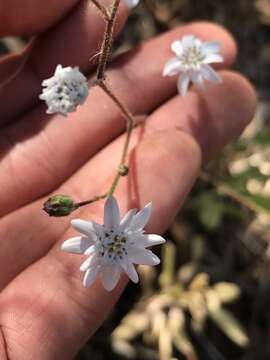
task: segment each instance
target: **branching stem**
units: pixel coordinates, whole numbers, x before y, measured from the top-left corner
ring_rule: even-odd
[[[89,200],[81,202],[76,204],[76,208],[89,204],[113,195],[114,192],[121,177],[127,175],[128,171],[127,160],[128,150],[132,132],[135,125],[135,120],[132,114],[119,99],[111,89],[107,85],[105,81],[105,74],[106,68],[111,52],[113,40],[113,33],[116,17],[120,2],[120,0],[114,0],[110,12],[106,9],[96,0],[91,0],[101,13],[106,23],[105,31],[101,48],[98,64],[96,75],[95,85],[99,86],[110,98],[118,108],[126,120],[126,136],[117,172],[107,193],[102,195],[97,196]]]

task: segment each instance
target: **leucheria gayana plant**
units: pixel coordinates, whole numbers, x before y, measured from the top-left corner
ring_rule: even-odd
[[[120,2],[124,0],[112,0],[112,7],[106,8],[97,0],[91,0],[96,7],[106,23],[106,29],[100,51],[95,80],[89,83],[84,74],[76,67],[58,65],[53,76],[42,83],[43,89],[40,99],[46,102],[48,114],[57,113],[66,116],[74,111],[87,100],[89,92],[88,87],[98,86],[110,97],[126,120],[127,127],[126,136],[120,161],[115,176],[110,187],[106,193],[98,195],[91,199],[77,203],[68,195],[57,194],[50,197],[44,204],[44,210],[51,216],[67,216],[79,208],[100,200],[105,199],[104,224],[98,224],[93,221],[88,221],[77,219],[71,222],[74,228],[83,235],[66,240],[62,246],[62,250],[87,256],[80,269],[84,274],[83,285],[89,288],[99,276],[105,289],[109,291],[116,286],[120,278],[121,273],[125,272],[133,282],[138,282],[138,274],[133,264],[157,265],[159,261],[158,257],[151,252],[148,247],[166,242],[161,236],[152,234],[148,235],[144,233],[144,228],[150,217],[152,205],[148,204],[140,211],[133,209],[128,211],[121,221],[117,201],[113,196],[121,176],[128,176],[128,169],[127,157],[132,130],[136,124],[134,116],[115,94],[106,81],[105,70],[110,57],[113,40],[113,31]],[[171,48],[176,56],[164,65],[163,76],[173,76],[179,74],[177,83],[180,95],[187,95],[189,83],[193,82],[197,87],[203,88],[204,80],[219,84],[222,80],[209,64],[222,62],[223,58],[219,53],[221,45],[217,41],[204,42],[191,34],[185,35],[182,39],[173,41]],[[140,0],[125,0],[130,10],[138,4]]]

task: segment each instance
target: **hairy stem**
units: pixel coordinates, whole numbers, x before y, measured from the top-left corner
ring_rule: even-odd
[[[113,39],[113,31],[120,2],[120,0],[114,0],[111,9],[110,14],[105,8],[107,15],[104,16],[105,13],[103,8],[97,0],[91,0],[96,6],[103,14],[103,19],[107,22],[100,54],[96,76],[96,80],[95,82],[110,98],[115,104],[118,108],[126,120],[127,128],[126,133],[126,137],[121,156],[117,172],[113,180],[110,188],[107,193],[103,195],[97,196],[92,199],[75,204],[77,208],[97,201],[113,195],[121,176],[127,175],[128,171],[128,167],[126,163],[127,159],[129,145],[132,132],[135,125],[135,119],[131,113],[107,85],[105,82],[105,72],[108,61],[111,51]]]
[[[116,19],[116,17],[120,2],[120,0],[114,0],[111,10],[109,14],[109,18],[106,21],[106,27],[102,44],[101,49],[101,54],[99,60],[96,76],[97,80],[104,80],[105,78],[105,72],[109,57],[110,57],[113,40],[113,32]]]
[[[112,91],[108,87],[105,83],[104,81],[100,81],[98,84],[103,90],[111,99],[119,109],[125,118],[127,124],[126,137],[120,160],[119,166],[118,167],[118,171],[113,181],[110,189],[108,193],[108,197],[109,196],[113,195],[119,180],[122,175],[123,177],[123,173],[122,173],[125,168],[128,169],[126,163],[129,145],[132,132],[133,129],[135,124],[135,120],[133,116],[129,110],[124,106]]]
[[[110,21],[110,15],[108,11],[103,5],[98,2],[100,1],[95,0],[91,0],[92,2],[96,7],[99,11],[104,20],[108,22]]]
[[[116,174],[108,191],[104,194],[96,196],[91,199],[74,204],[74,210],[86,205],[91,204],[102,199],[112,196],[121,177],[128,174],[127,158],[129,145],[133,128],[135,127],[135,120],[132,114],[118,98],[105,82],[105,71],[111,51],[113,39],[113,31],[120,2],[120,0],[114,0],[110,12],[100,4],[98,0],[91,0],[96,7],[97,7],[106,23],[106,27],[100,53],[96,76],[94,84],[100,87],[110,98],[118,108],[126,120],[126,137],[123,148],[118,168]]]

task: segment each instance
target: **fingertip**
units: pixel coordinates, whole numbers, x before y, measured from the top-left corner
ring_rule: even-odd
[[[226,77],[228,84],[229,82],[233,83],[235,96],[237,93],[238,108],[240,112],[240,109],[243,113],[243,126],[247,126],[254,116],[256,110],[257,104],[257,96],[255,88],[249,80],[241,74],[237,72],[233,71],[223,71]]]
[[[234,113],[233,117],[238,119],[239,130],[237,135],[247,126],[254,116],[257,104],[257,97],[255,89],[248,79],[241,74],[237,72],[233,71],[224,70],[220,72],[220,73],[224,81],[224,87],[219,90],[220,94],[220,101],[222,101],[221,96],[226,96],[226,104],[230,103],[230,111]]]

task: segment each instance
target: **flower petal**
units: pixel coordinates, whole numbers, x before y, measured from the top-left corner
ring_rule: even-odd
[[[91,255],[95,252],[97,251],[97,247],[96,245],[92,245],[89,247],[84,251],[84,255],[88,255],[87,256]]]
[[[216,84],[218,84],[222,83],[222,79],[214,69],[210,66],[206,64],[201,66],[201,73],[203,77],[207,80]]]
[[[130,226],[131,222],[132,222],[133,218],[137,211],[137,209],[133,209],[129,210],[123,218],[120,223],[119,231],[123,231]]]
[[[203,42],[202,48],[203,52],[205,52],[207,54],[211,54],[219,52],[221,47],[221,43],[217,41],[209,41],[204,43]]]
[[[220,63],[224,61],[224,59],[221,55],[217,54],[211,54],[207,55],[204,61],[205,64],[214,63]]]
[[[83,283],[84,287],[88,288],[89,287],[93,284],[96,279],[98,272],[99,268],[98,267],[94,267],[86,271],[86,272],[83,279]]]
[[[72,225],[76,230],[89,237],[94,241],[96,240],[96,229],[93,221],[90,221],[78,219],[74,219],[70,221]]]
[[[128,8],[131,9],[137,6],[138,5],[140,0],[126,0],[127,2]]]
[[[151,215],[152,209],[152,203],[148,203],[147,205],[134,216],[130,225],[130,230],[134,231],[141,230],[143,229],[149,220]]]
[[[160,263],[160,259],[151,251],[146,249],[141,248],[132,246],[129,250],[129,254],[130,262],[131,260],[134,264],[149,265],[151,266],[156,265]]]
[[[175,52],[176,55],[181,56],[183,52],[183,46],[181,41],[179,40],[175,40],[177,41],[173,41],[173,43],[171,45],[171,49],[174,53]]]
[[[79,237],[74,237],[65,241],[64,242],[61,247],[62,250],[66,252],[71,253],[83,254],[87,248],[89,248],[94,242],[90,239],[87,237],[77,236]]]
[[[130,242],[131,242],[133,246],[140,247],[144,247],[144,248],[148,247],[165,243],[166,241],[162,236],[154,234],[143,234],[133,237],[135,238],[131,237]]]
[[[102,267],[102,269],[100,275],[101,280],[104,287],[107,291],[110,291],[114,289],[118,282],[120,278],[120,269],[118,265],[108,265],[110,266],[106,266]]]
[[[119,226],[120,222],[120,214],[118,205],[116,199],[113,197],[109,197],[106,202],[105,204],[104,213],[104,224],[106,228],[107,229],[111,229]]]
[[[182,42],[184,50],[186,48],[187,48],[191,47],[195,45],[195,39],[196,39],[194,35],[185,35],[184,37],[183,35]]]
[[[185,96],[187,92],[189,83],[190,81],[189,75],[186,73],[182,73],[179,77],[177,84],[179,93],[181,96]]]
[[[134,283],[138,283],[139,279],[138,274],[134,266],[129,260],[125,259],[124,259],[120,261],[120,265],[126,273],[132,282],[133,281]]]
[[[172,58],[174,59],[170,59],[165,65],[163,71],[163,76],[171,76],[175,75],[180,72],[182,68],[181,63],[181,61],[177,58]]]
[[[99,257],[94,255],[93,256],[89,256],[82,264],[80,267],[80,271],[84,272],[93,267],[97,267],[97,266],[99,262]]]
[[[195,85],[199,88],[204,88],[204,80],[202,75],[200,71],[192,71],[191,75],[191,79],[194,84]]]

